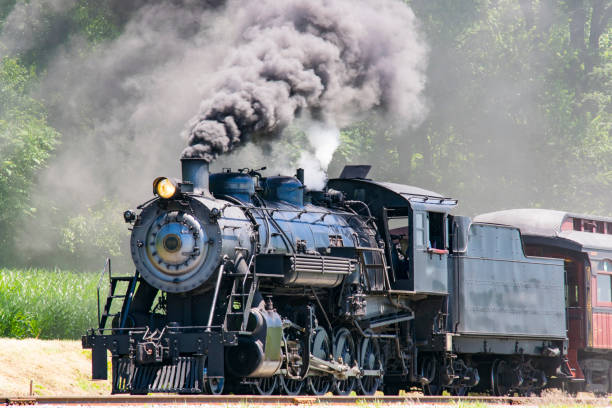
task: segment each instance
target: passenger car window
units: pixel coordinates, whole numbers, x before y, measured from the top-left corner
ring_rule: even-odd
[[[605,260],[598,261],[596,265],[597,267],[597,303],[612,303],[612,261],[608,259],[603,259]]]
[[[608,303],[612,303],[612,275],[598,274],[597,277],[597,298],[598,302]]]

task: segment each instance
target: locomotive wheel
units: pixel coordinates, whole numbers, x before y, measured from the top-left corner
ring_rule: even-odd
[[[507,368],[508,363],[503,360],[498,359],[493,362],[491,369],[491,391],[493,395],[499,396],[503,396],[508,395],[509,391],[509,387],[505,384],[504,377],[504,372]]]
[[[468,387],[458,386],[457,386],[450,389],[450,394],[453,396],[466,396],[468,393]]]
[[[359,349],[359,365],[362,370],[382,370],[382,365],[379,346],[377,341],[373,338],[365,337],[361,339]],[[358,379],[358,393],[361,395],[374,395],[378,389],[381,383],[381,377],[378,375],[365,375]]]
[[[345,328],[341,328],[336,334],[334,342],[334,358],[341,358],[343,363],[352,366],[357,361],[357,357],[353,338],[349,330]],[[344,380],[335,380],[333,386],[333,391],[335,395],[349,395],[351,391],[355,388],[356,381],[356,377],[350,377]]]
[[[291,379],[281,375],[279,378],[280,385],[282,390],[285,394],[290,396],[299,395],[302,389],[304,382],[298,379]]]
[[[428,379],[429,383],[423,385],[423,394],[433,396],[442,395],[443,390],[440,383],[438,366],[436,358],[433,356],[429,357],[425,357],[422,361],[421,372],[421,376]]]
[[[384,395],[399,395],[401,390],[400,385],[396,384],[390,384],[384,383],[383,386],[383,391]]]
[[[273,376],[267,377],[258,378],[256,384],[253,385],[254,393],[257,393],[259,395],[272,395],[276,391],[278,384],[278,376]]]
[[[206,392],[209,394],[215,395],[219,395],[223,394],[225,382],[225,378],[207,378],[204,383],[206,388]]]
[[[323,360],[328,361],[331,354],[331,346],[328,335],[324,328],[319,326],[315,329],[315,333],[311,338],[311,345],[310,349],[313,356]],[[320,376],[309,376],[307,379],[308,391],[314,395],[324,395],[330,390],[333,379],[328,375],[322,375]]]
[[[329,391],[331,387],[331,382],[332,382],[328,376],[310,376],[307,380],[308,389],[311,394],[319,396],[325,395]]]
[[[583,382],[579,382],[563,381],[562,386],[562,390],[567,393],[572,397],[576,397],[579,392],[583,392],[584,390],[584,384]],[[611,375],[610,381],[612,382],[612,377]],[[612,385],[611,388],[612,390]]]

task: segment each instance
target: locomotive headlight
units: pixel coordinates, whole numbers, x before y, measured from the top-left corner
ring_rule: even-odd
[[[175,195],[177,191],[177,187],[175,183],[169,179],[164,177],[160,177],[154,180],[153,187],[154,193],[165,199],[170,199]]]

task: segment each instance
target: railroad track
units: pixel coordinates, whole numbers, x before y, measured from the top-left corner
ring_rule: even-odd
[[[307,405],[319,403],[329,405],[351,405],[357,403],[366,404],[370,403],[378,405],[397,404],[452,404],[461,401],[465,402],[482,403],[489,405],[543,405],[540,398],[516,397],[466,396],[461,397],[449,396],[414,396],[410,395],[398,396],[385,396],[381,395],[369,396],[269,396],[247,395],[113,395],[111,396],[55,396],[45,397],[41,396],[21,397],[0,397],[0,404],[9,405],[104,405],[159,404],[173,405],[202,404],[245,404],[257,406],[264,405]],[[571,400],[572,405],[577,404],[593,406],[610,406],[610,400],[602,398],[565,398],[564,404]],[[546,401],[549,405],[552,401]]]

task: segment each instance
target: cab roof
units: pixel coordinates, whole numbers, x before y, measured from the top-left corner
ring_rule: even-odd
[[[408,206],[412,208],[423,208],[434,211],[443,212],[448,212],[457,205],[458,201],[454,199],[445,197],[441,194],[413,186],[395,183],[374,181],[369,179],[351,178],[337,178],[328,181],[328,187],[345,192],[349,199],[358,200],[362,199],[359,192],[363,190],[363,194],[367,197],[365,200],[369,205],[376,204],[387,207],[395,207]]]

